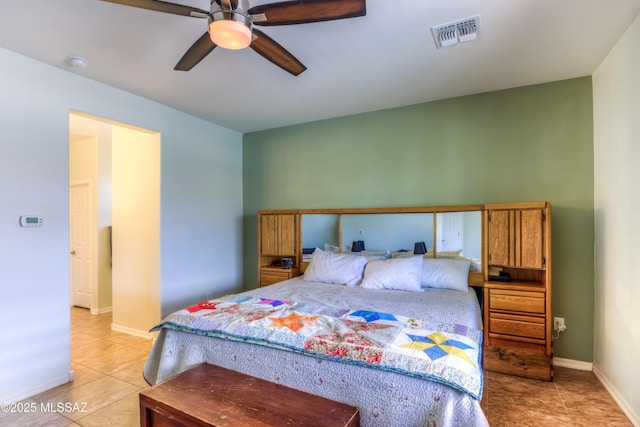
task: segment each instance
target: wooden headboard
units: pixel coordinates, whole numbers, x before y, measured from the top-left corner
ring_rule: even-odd
[[[436,258],[444,247],[442,236],[447,231],[442,229],[446,218],[451,218],[458,214],[465,216],[473,216],[472,225],[464,224],[474,229],[467,234],[473,235],[473,250],[465,250],[462,246],[454,248],[463,250],[462,255],[472,252],[475,259],[483,259],[482,252],[482,212],[485,205],[454,205],[450,206],[430,206],[383,208],[371,208],[260,210],[258,217],[259,224],[258,247],[259,269],[269,266],[277,266],[283,258],[292,258],[294,272],[303,273],[308,264],[304,259],[303,248],[322,246],[326,243],[336,246],[341,253],[350,250],[351,242],[363,239],[377,247],[391,250],[412,250],[415,241],[423,241]],[[393,223],[396,214],[399,222],[395,225],[391,224],[371,226],[368,221],[366,226],[375,228],[364,230],[353,229],[353,222],[357,222],[357,218],[374,218]],[[320,218],[330,225],[320,226],[326,228],[324,238],[310,240],[309,224]],[[413,231],[408,224],[404,241],[398,242],[390,242],[399,229],[405,228],[401,224],[410,218],[419,225]],[[480,271],[470,271],[469,276],[469,285],[482,287],[484,279],[482,267]]]

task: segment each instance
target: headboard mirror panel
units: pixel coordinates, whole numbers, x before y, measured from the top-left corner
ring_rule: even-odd
[[[469,258],[481,260],[482,254],[482,218],[481,211],[464,211],[462,212],[448,212],[436,214],[436,232],[435,247],[437,253],[446,254],[455,254]]]
[[[341,252],[351,252],[353,242],[362,241],[366,251],[389,252],[390,255],[401,251],[413,251],[416,242],[424,242],[427,250],[426,256],[445,257],[463,257],[472,260],[470,283],[481,283],[482,235],[482,206],[470,205],[466,206],[455,206],[399,208],[345,209],[311,210],[299,210],[300,226],[300,267],[303,272],[314,248],[329,249]]]
[[[340,246],[340,214],[301,214],[302,230],[302,248],[312,249],[319,248],[324,249],[326,244],[339,248]]]
[[[433,248],[434,236],[434,213],[385,213],[383,214],[347,214],[342,216],[342,252],[352,251],[352,242],[357,241],[363,241],[365,250],[385,250],[391,253],[402,251],[413,251],[415,242],[425,242],[427,248]]]

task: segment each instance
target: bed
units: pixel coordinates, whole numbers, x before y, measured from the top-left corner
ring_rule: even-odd
[[[144,369],[145,380],[154,385],[203,362],[221,366],[355,406],[361,410],[361,426],[489,426],[480,406],[483,382],[481,364],[482,334],[481,314],[475,292],[466,285],[443,286],[442,262],[452,264],[458,261],[428,261],[420,256],[402,260],[358,261],[358,266],[353,268],[354,256],[322,253],[318,250],[304,275],[269,286],[196,304],[171,314],[152,330],[159,332]],[[265,329],[253,328],[256,323],[269,324]],[[346,265],[337,263],[337,258],[347,259]],[[347,285],[349,274],[356,279]],[[330,261],[323,265],[320,255]]]

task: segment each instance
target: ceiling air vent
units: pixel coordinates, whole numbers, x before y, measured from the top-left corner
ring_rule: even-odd
[[[479,15],[472,17],[433,27],[432,26],[432,31],[437,48],[453,46],[457,44],[477,39],[479,32]]]

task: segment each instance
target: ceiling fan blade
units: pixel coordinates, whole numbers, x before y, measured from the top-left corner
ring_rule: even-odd
[[[186,52],[174,68],[174,70],[183,71],[189,71],[210,53],[217,45],[212,42],[208,32],[205,32]]]
[[[253,33],[255,37],[250,46],[254,51],[281,68],[295,76],[296,76],[306,70],[306,67],[296,58],[279,44],[262,32],[254,28]]]
[[[289,1],[255,6],[248,11],[252,17],[254,25],[261,25],[265,26],[299,24],[357,17],[366,15],[366,0],[308,0],[304,1]]]
[[[162,12],[186,16],[205,17],[209,13],[207,11],[187,6],[165,2],[158,0],[102,0],[102,1],[140,8]]]

